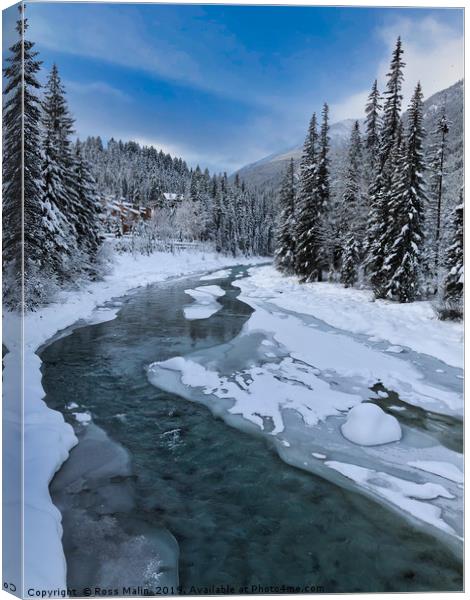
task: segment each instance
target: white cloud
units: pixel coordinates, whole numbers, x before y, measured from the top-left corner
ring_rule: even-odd
[[[92,94],[106,95],[126,101],[130,101],[131,100],[130,96],[121,90],[110,85],[103,81],[97,81],[84,83],[73,81],[65,81],[64,83],[66,90],[74,93],[87,95]]]
[[[32,39],[48,49],[101,60],[124,67],[140,70],[151,75],[182,83],[187,86],[241,101],[263,103],[264,97],[253,89],[247,98],[245,74],[237,65],[245,65],[256,72],[257,54],[249,51],[229,32],[210,20],[205,19],[203,28],[189,31],[193,38],[178,23],[165,26],[165,22],[154,21],[150,31],[147,23],[139,11],[123,12],[117,7],[103,5],[81,12],[76,20],[64,19],[62,13],[50,10],[44,13],[40,5],[33,6],[34,16],[30,21],[30,34]],[[223,58],[233,56],[237,59],[228,70]],[[263,76],[260,68],[256,77],[249,80],[254,84]],[[168,31],[172,31],[172,35],[168,37]],[[94,10],[99,9],[99,16]]]
[[[405,67],[405,79],[403,89],[404,105],[407,105],[417,82],[421,81],[425,98],[451,85],[463,77],[464,66],[463,45],[463,31],[459,31],[439,22],[433,17],[426,17],[419,19],[404,18],[396,19],[376,31],[377,35],[385,44],[386,49],[377,69],[377,77],[380,89],[384,88],[392,51],[395,45],[397,37],[401,36],[403,42]],[[332,115],[335,120],[362,117],[366,99],[371,88],[354,93],[341,101],[332,105]]]
[[[200,147],[195,148],[190,145],[185,145],[167,141],[161,138],[151,138],[133,134],[134,133],[125,133],[121,135],[113,136],[117,139],[128,140],[132,140],[143,146],[152,146],[159,150],[169,154],[173,157],[181,157],[191,167],[195,168],[198,164],[202,170],[207,167],[211,172],[219,172],[222,164],[229,174],[241,166],[240,160],[233,162],[231,158],[221,153],[208,152]]]

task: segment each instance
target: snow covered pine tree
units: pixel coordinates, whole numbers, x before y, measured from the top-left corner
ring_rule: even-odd
[[[43,206],[39,199],[42,193],[41,178],[41,166],[40,117],[39,99],[36,93],[40,86],[36,76],[41,64],[34,49],[34,44],[26,39],[27,20],[24,15],[24,4],[19,4],[20,15],[16,28],[19,38],[10,48],[11,54],[6,60],[8,65],[4,70],[4,76],[7,82],[4,91],[5,100],[3,117],[4,135],[3,158],[3,289],[5,305],[10,308],[19,309],[35,308],[47,293],[45,280],[40,277],[47,265],[48,250],[43,242]],[[24,306],[22,298],[23,272],[25,285]]]
[[[449,245],[446,250],[443,267],[445,272],[440,293],[440,299],[438,307],[438,314],[441,319],[457,320],[463,317],[464,268],[464,216],[463,193],[461,189],[460,198],[460,202],[454,210],[453,217],[453,229]]]
[[[423,242],[424,208],[425,198],[423,175],[424,168],[423,147],[424,134],[422,125],[423,97],[420,82],[415,89],[408,111],[408,126],[406,140],[398,141],[394,158],[394,168],[388,206],[389,221],[388,232],[390,236],[383,265],[386,296],[404,302],[411,302],[418,297],[420,288],[420,261]]]
[[[355,121],[351,134],[349,149],[348,164],[345,189],[342,197],[341,212],[341,219],[342,249],[340,281],[347,287],[354,285],[358,278],[358,271],[361,258],[361,252],[365,222],[365,215],[364,196],[362,192],[363,153],[359,126],[359,122]]]
[[[389,212],[390,196],[392,177],[396,167],[393,158],[397,156],[396,149],[401,123],[401,113],[403,73],[404,63],[402,59],[403,52],[401,39],[398,38],[392,57],[386,88],[383,119],[375,180],[371,186],[370,211],[368,223],[368,255],[366,264],[371,284],[376,298],[384,298],[387,293],[387,278],[383,267],[388,248],[393,244],[393,234]]]
[[[300,183],[296,230],[296,249],[295,272],[303,282],[321,280],[320,243],[320,221],[321,211],[320,196],[318,186],[318,163],[319,159],[318,136],[315,112],[311,119],[307,136],[305,141],[300,170]]]
[[[81,275],[96,274],[94,264],[102,240],[99,215],[100,209],[95,183],[80,151],[81,145],[77,143],[75,149],[70,138],[74,132],[73,128],[74,120],[70,113],[65,96],[65,90],[61,82],[57,66],[54,64],[47,82],[43,103],[43,126],[46,138],[50,140],[50,146],[53,151],[61,192],[56,198],[58,208],[66,222],[66,250],[69,260],[61,262],[67,267],[60,273],[61,279],[71,279]]]
[[[434,278],[437,278],[440,261],[440,249],[442,229],[442,208],[443,186],[445,171],[445,165],[447,149],[447,140],[449,132],[449,123],[446,114],[445,104],[441,110],[441,114],[438,120],[437,125],[433,133],[434,142],[429,167],[431,175],[429,199],[428,222],[427,230],[431,249],[430,254],[434,255],[429,257],[430,267],[433,271]]]
[[[295,206],[296,196],[295,185],[294,162],[291,158],[282,183],[280,193],[280,213],[277,236],[277,246],[275,254],[275,262],[278,269],[285,274],[293,274],[295,265]]]

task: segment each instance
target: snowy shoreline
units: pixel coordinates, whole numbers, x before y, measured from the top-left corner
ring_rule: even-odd
[[[179,277],[208,272],[234,265],[267,263],[265,258],[239,259],[212,254],[182,252],[176,255],[160,253],[148,256],[117,255],[112,273],[99,282],[91,283],[79,291],[63,292],[55,303],[37,312],[28,314],[24,321],[25,340],[24,361],[26,375],[24,407],[25,453],[25,517],[25,589],[64,589],[66,585],[66,565],[61,542],[61,515],[51,500],[48,484],[65,461],[77,440],[71,427],[65,423],[62,414],[47,407],[43,400],[41,365],[37,350],[57,335],[83,323],[96,323],[115,318],[119,307],[102,307],[113,298],[118,298],[141,286]],[[410,336],[406,345],[417,350],[427,341],[431,341],[428,353],[451,364],[457,363],[461,350],[458,325],[440,322],[429,317],[430,307],[422,303],[407,306],[367,302],[367,292],[348,290],[329,284],[299,285],[294,278],[281,277],[271,266],[261,266],[250,271],[250,277],[241,283],[242,295],[257,303],[257,297],[287,310],[311,315],[349,331],[383,338],[389,343],[405,345],[402,337],[414,330],[411,326],[418,315],[416,330],[425,331],[423,343],[418,336]],[[18,370],[21,348],[18,344],[18,334],[21,323],[18,316],[7,313],[4,318],[4,342],[9,351],[4,360],[6,381],[4,402],[8,436],[15,437],[15,402],[19,396],[19,388],[14,386],[20,379]],[[438,340],[444,330],[449,332],[447,344],[441,348],[432,342]],[[380,327],[382,314],[387,315],[385,328]],[[41,559],[45,554],[50,558],[46,566]],[[372,305],[375,316],[367,320]],[[13,541],[18,531],[11,531],[10,537]],[[4,499],[13,503],[19,499],[13,497]],[[19,568],[12,563],[10,573]],[[394,319],[395,327],[388,331]]]
[[[24,362],[24,507],[24,589],[55,590],[56,595],[66,588],[66,564],[61,542],[62,530],[60,513],[50,500],[49,483],[64,462],[77,441],[71,426],[65,423],[62,414],[46,407],[42,385],[41,361],[36,351],[59,332],[85,319],[94,323],[116,317],[116,308],[108,309],[100,308],[104,303],[121,296],[139,287],[173,278],[215,270],[234,265],[265,263],[267,258],[249,258],[221,256],[215,253],[183,251],[177,254],[157,252],[149,256],[116,255],[112,272],[101,281],[91,283],[79,291],[63,291],[54,303],[25,317],[23,323],[19,315],[6,312],[3,318],[3,342],[8,351],[4,358],[4,419],[6,427],[5,447],[14,448],[19,446],[21,432],[18,421],[18,400],[21,396],[21,357]],[[11,461],[12,473],[4,473],[5,481],[17,482],[6,489],[4,502],[18,507],[18,475]],[[18,553],[11,551],[10,556],[11,564],[5,564],[5,572],[11,573],[17,582],[21,582],[21,566],[18,562]],[[8,531],[8,520],[5,524],[5,535],[14,548],[19,546],[19,534],[14,519]],[[22,324],[24,333],[24,348],[22,349],[20,333]],[[49,557],[44,563],[43,556]]]
[[[404,304],[383,300],[372,301],[372,294],[370,290],[359,290],[355,288],[345,288],[339,284],[325,283],[299,284],[297,277],[287,277],[281,274],[272,266],[267,266],[249,273],[253,289],[249,292],[254,296],[258,295],[281,308],[313,316],[336,328],[358,334],[369,336],[370,341],[386,341],[390,343],[389,352],[400,352],[403,346],[420,353],[430,355],[452,367],[463,368],[463,345],[464,333],[462,323],[437,320],[430,301],[416,301],[408,304]]]
[[[275,439],[282,460],[373,498],[442,540],[460,556],[462,532],[462,454],[458,443],[449,445],[424,425],[417,425],[422,415],[449,415],[449,433],[459,434],[463,409],[461,370],[442,363],[442,353],[431,344],[428,355],[411,350],[419,347],[420,339],[411,337],[407,348],[390,346],[380,316],[390,325],[389,307],[395,319],[395,328],[410,329],[411,314],[428,311],[428,306],[401,306],[377,303],[375,318],[369,322],[369,334],[380,335],[383,343],[369,340],[355,324],[356,308],[361,322],[361,301],[366,293],[326,283],[301,285],[293,278],[283,278],[270,265],[249,269],[249,276],[232,283],[242,289],[238,299],[255,309],[238,336],[223,345],[154,363],[148,367],[149,380],[157,387],[204,404],[230,424],[240,429],[254,428]],[[459,325],[444,323],[422,316],[420,325],[434,341],[447,330],[457,334]],[[446,347],[450,364],[462,349],[457,335]],[[389,401],[392,414],[387,414],[379,405],[383,397]],[[316,299],[325,317],[324,322],[318,318]],[[328,325],[327,320],[343,323],[342,329]],[[377,382],[387,391],[372,391]],[[326,310],[331,298],[335,300],[330,314]],[[344,310],[350,326],[336,311]]]

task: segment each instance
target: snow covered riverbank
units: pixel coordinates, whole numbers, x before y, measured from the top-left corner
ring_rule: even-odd
[[[39,348],[58,332],[71,326],[78,321],[97,322],[115,317],[118,307],[102,308],[103,304],[137,287],[180,276],[209,271],[237,264],[256,264],[267,259],[241,259],[194,251],[176,254],[156,253],[150,256],[117,255],[112,273],[102,281],[91,283],[79,290],[63,292],[53,304],[26,316],[23,323],[24,348],[21,343],[21,319],[15,314],[5,313],[3,323],[3,342],[8,352],[4,359],[4,397],[5,447],[20,452],[22,445],[20,400],[23,383],[23,373],[21,369],[21,359],[23,351],[24,370],[24,589],[47,590],[58,590],[66,588],[66,566],[61,543],[61,515],[51,501],[48,486],[55,473],[67,458],[70,450],[76,443],[75,435],[60,413],[49,409],[43,401],[44,393],[42,386],[41,361],[36,353]],[[20,547],[18,521],[5,519],[5,533],[10,551],[11,565],[6,564],[5,572],[16,581],[17,589],[21,588]],[[6,484],[4,502],[20,517],[20,500],[18,493],[21,488],[20,462],[12,456],[10,463],[10,472],[3,472]]]
[[[238,429],[259,429],[274,442],[281,457],[287,462],[318,474],[341,486],[354,489],[399,512],[424,529],[443,539],[459,553],[462,534],[462,416],[463,410],[462,371],[454,366],[462,352],[460,325],[440,322],[433,318],[428,303],[418,303],[408,306],[369,302],[367,293],[326,284],[299,285],[294,278],[283,278],[270,266],[251,269],[249,277],[237,280],[232,284],[242,289],[239,299],[255,309],[238,336],[227,344],[152,364],[148,370],[149,380],[158,387],[206,405],[216,414]],[[368,306],[374,307],[373,317],[367,320]],[[442,338],[446,340],[443,351],[437,343]],[[361,419],[352,418],[360,412]]]
[[[463,368],[463,325],[459,323],[438,320],[429,301],[423,301],[404,304],[382,300],[372,300],[372,293],[368,290],[347,289],[339,284],[319,283],[299,284],[297,277],[284,277],[272,266],[266,266],[252,271],[248,284],[250,296],[265,299],[282,308],[300,313],[312,315],[339,329],[369,336],[374,341],[389,341],[389,352],[399,352],[401,349],[393,346],[405,346],[417,352],[433,356],[451,366]]]

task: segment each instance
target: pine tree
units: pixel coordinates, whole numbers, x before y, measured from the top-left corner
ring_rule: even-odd
[[[321,250],[320,231],[321,199],[318,188],[318,166],[319,154],[316,115],[313,114],[304,146],[300,169],[299,209],[297,217],[296,234],[296,249],[295,272],[303,282],[309,282],[321,279],[320,248]]]
[[[340,278],[341,283],[343,283],[346,288],[351,287],[357,282],[358,276],[358,266],[360,262],[361,255],[360,246],[354,232],[349,232],[346,236],[343,247],[342,260]]]
[[[330,205],[330,163],[329,154],[330,148],[329,127],[329,108],[327,103],[324,103],[322,111],[322,122],[320,130],[320,145],[318,165],[318,178],[317,183],[318,189],[320,213],[319,218],[319,257],[320,267],[319,271],[321,280],[321,271],[324,269],[328,270],[330,277],[335,269],[335,258],[329,238],[332,231],[334,231],[334,215]]]
[[[74,132],[73,126],[75,121],[70,114],[65,97],[65,90],[62,84],[56,63],[54,63],[47,81],[44,92],[44,96],[42,104],[43,112],[42,120],[44,129],[48,132],[50,136],[55,138],[56,149],[58,154],[63,160],[70,159],[71,153],[71,142],[70,137]]]
[[[294,161],[291,159],[281,186],[280,195],[279,199],[281,211],[279,219],[277,237],[277,247],[275,253],[275,263],[279,271],[288,274],[293,274],[295,265],[295,187],[294,168]]]
[[[392,177],[396,170],[396,161],[400,154],[401,114],[403,71],[404,63],[402,59],[403,50],[400,37],[398,39],[392,57],[385,94],[383,118],[375,178],[370,188],[370,206],[368,222],[367,243],[368,253],[366,265],[372,287],[376,298],[384,298],[387,292],[386,287],[387,282],[384,269],[384,261],[393,236],[391,229],[392,225],[389,212]]]
[[[463,194],[461,189],[460,198],[460,202],[453,211],[453,230],[449,245],[446,250],[443,266],[445,273],[442,285],[440,306],[438,310],[441,319],[460,319],[463,315],[464,270],[464,217]]]
[[[403,70],[405,65],[402,59],[403,50],[400,37],[398,37],[392,57],[387,83],[384,100],[383,120],[379,153],[380,169],[385,169],[393,148],[400,125],[402,99]],[[392,165],[390,171],[394,170]]]
[[[74,158],[72,148],[71,136],[74,132],[73,126],[74,121],[70,114],[65,97],[65,90],[61,82],[57,67],[54,63],[46,84],[44,96],[42,103],[42,122],[45,135],[54,149],[58,169],[64,193],[61,197],[62,203],[58,208],[75,229],[78,224],[80,209],[77,191],[78,184],[75,180]]]
[[[381,99],[377,84],[377,80],[375,80],[366,105],[365,143],[365,147],[367,155],[368,167],[369,166],[371,177],[375,171],[375,170],[380,142],[381,120]]]
[[[96,187],[96,183],[91,173],[90,166],[83,157],[81,151],[81,144],[78,139],[75,145],[75,150],[73,166],[73,179],[75,183],[75,192],[77,199],[77,209],[79,210],[75,224],[76,237],[78,247],[83,256],[83,262],[81,268],[94,277],[97,275],[96,260],[102,241],[102,225],[100,216],[102,211],[99,195]]]
[[[433,242],[433,259],[435,272],[437,272],[439,264],[441,233],[443,182],[445,174],[445,164],[447,148],[447,138],[449,131],[449,123],[446,115],[445,106],[443,106],[440,118],[438,119],[437,126],[433,133],[434,143],[432,149],[432,154],[430,164],[431,177],[430,178],[430,186],[428,220],[429,221],[428,234]]]
[[[328,134],[329,132],[329,108],[327,103],[324,103],[322,111],[322,122],[320,132],[320,146],[318,160],[318,171],[317,182],[320,210],[324,213],[328,210],[329,206],[330,193],[329,170],[329,149],[330,139]]]
[[[33,309],[40,303],[45,292],[45,286],[40,276],[47,271],[47,252],[43,244],[43,207],[41,203],[41,147],[39,123],[40,119],[39,100],[36,94],[40,87],[36,75],[40,68],[41,63],[37,58],[33,43],[25,39],[25,32],[28,26],[24,13],[24,4],[19,4],[20,15],[16,27],[19,38],[10,48],[11,55],[6,59],[7,65],[4,71],[4,76],[7,81],[4,91],[5,102],[3,116],[4,137],[3,154],[3,272],[4,300],[6,307],[18,309]],[[21,290],[24,276],[25,289],[24,306],[21,297]]]
[[[342,209],[340,230],[342,251],[341,255],[341,271],[340,280],[347,288],[357,282],[365,222],[364,207],[364,198],[362,180],[363,164],[363,152],[359,124],[356,120],[352,129],[349,146],[348,159],[348,164],[345,189],[342,198]]]
[[[408,114],[408,125],[406,141],[398,148],[389,201],[389,214],[390,218],[388,231],[391,236],[383,268],[387,280],[385,287],[387,297],[404,302],[412,302],[420,293],[420,265],[424,234],[424,205],[426,200],[423,176],[424,167],[423,146],[424,133],[422,124],[423,112],[423,97],[420,84],[418,82],[410,104]]]
[[[43,145],[42,176],[42,190],[41,199],[43,207],[43,230],[44,246],[48,253],[50,265],[57,277],[58,282],[63,282],[69,277],[70,271],[69,260],[77,250],[72,227],[65,216],[61,211],[60,207],[66,205],[66,191],[63,184],[64,179],[60,161],[57,158],[57,151],[50,137],[46,134]]]
[[[78,141],[74,149],[71,139],[73,132],[74,120],[70,113],[57,66],[54,64],[48,79],[42,104],[43,112],[42,122],[49,151],[54,154],[56,189],[57,193],[52,204],[57,206],[67,223],[67,243],[72,261],[67,271],[68,278],[72,278],[82,272],[96,276],[95,261],[101,241],[100,205],[95,184],[88,165],[81,154],[81,145]],[[137,148],[130,144],[127,148],[128,153],[136,152]]]

